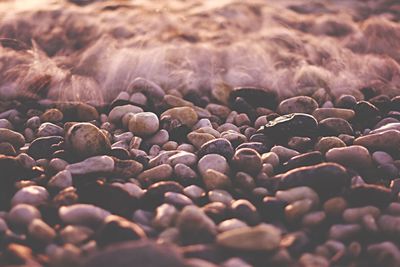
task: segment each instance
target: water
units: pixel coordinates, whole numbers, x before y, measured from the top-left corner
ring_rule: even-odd
[[[232,86],[257,86],[276,90],[282,98],[287,96],[305,94],[309,95],[320,88],[325,88],[333,97],[348,92],[361,99],[358,89],[365,86],[373,86],[390,95],[398,94],[400,90],[400,5],[395,1],[267,1],[263,0],[243,1],[228,0],[218,1],[191,0],[187,1],[98,1],[89,5],[78,6],[66,1],[37,0],[31,1],[4,1],[0,2],[0,38],[4,38],[0,50],[0,98],[11,98],[32,91],[48,92],[49,97],[63,100],[108,101],[122,90],[127,90],[135,78],[142,77],[158,84],[165,90],[176,89],[184,92],[189,89],[206,91],[222,84]]]

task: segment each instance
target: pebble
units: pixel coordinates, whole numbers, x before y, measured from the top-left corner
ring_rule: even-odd
[[[362,222],[363,217],[367,216],[368,215],[372,215],[375,219],[376,217],[377,219],[380,214],[380,210],[376,207],[372,206],[363,206],[365,207],[353,208],[349,208],[345,210],[344,211],[342,216],[344,221],[347,223],[358,223]]]
[[[336,148],[345,147],[346,145],[340,138],[332,136],[327,136],[329,137],[322,137],[316,144],[314,148],[316,150],[321,152],[321,154],[326,154],[327,151],[333,148]]]
[[[219,202],[224,204],[227,206],[229,206],[233,201],[233,197],[227,191],[223,190],[216,189],[208,192],[208,198],[210,201],[211,202]]]
[[[169,134],[167,130],[161,129],[155,134],[151,137],[146,140],[148,144],[155,145],[162,145],[166,143],[169,139]]]
[[[176,226],[178,227],[179,231],[182,241],[186,244],[193,244],[213,241],[216,235],[217,231],[215,223],[199,208],[196,206],[186,206],[180,213],[177,218]]]
[[[238,171],[242,171],[247,173],[257,175],[260,171],[262,166],[262,162],[260,154],[255,150],[250,148],[241,148],[237,150],[236,151],[231,161],[231,163],[236,170]]]
[[[214,136],[208,133],[204,133],[192,132],[188,134],[187,137],[190,143],[196,147],[198,149],[200,149],[202,146],[204,144],[210,141],[210,140],[214,140],[215,138]]]
[[[300,153],[298,151],[284,147],[285,146],[275,146],[271,148],[271,152],[275,153],[278,157],[279,158],[279,162],[285,162],[296,156],[300,155]]]
[[[327,136],[337,136],[341,134],[353,135],[354,132],[352,127],[350,123],[343,119],[339,118],[326,118],[328,119],[321,120],[319,123],[319,130],[322,135]]]
[[[389,152],[393,151],[398,152],[400,145],[400,131],[394,130],[389,130],[381,132],[370,134],[356,138],[354,141],[354,145],[360,145],[365,147],[370,150],[375,151],[380,151]]]
[[[285,213],[286,219],[290,222],[292,222],[300,219],[301,218],[311,210],[313,205],[313,201],[310,199],[301,199],[303,200],[298,200],[293,202],[285,207]]]
[[[233,218],[234,219],[230,219],[222,221],[219,225],[218,223],[218,232],[220,233],[236,229],[244,227],[247,227],[247,224],[239,219]]]
[[[282,191],[283,190],[277,191],[275,195],[278,200],[280,200],[284,201],[288,203],[292,203],[299,200],[308,199],[312,201],[312,206],[317,207],[319,203],[319,197],[314,190],[313,190],[309,187],[304,186],[301,186],[297,187]]]
[[[60,207],[59,212],[59,216],[62,221],[66,224],[79,225],[97,225],[104,222],[105,218],[111,214],[105,210],[90,204],[75,204],[73,205]]]
[[[143,229],[137,224],[131,221],[119,216],[113,215],[108,215],[104,220],[104,221],[97,231],[96,234],[96,242],[98,246],[103,247],[109,245],[113,243],[117,243],[125,241],[129,241],[143,239],[147,237]]]
[[[13,146],[9,143],[5,142],[1,142],[3,143],[0,143],[0,154],[6,155],[9,156],[16,156],[17,153]]]
[[[18,204],[14,206],[13,206],[10,211],[7,215],[7,218],[8,222],[14,225],[23,226],[27,227],[34,219],[39,219],[41,218],[41,214],[39,210],[34,206],[27,204]]]
[[[207,154],[218,154],[224,157],[228,160],[229,160],[233,157],[234,151],[234,150],[231,143],[227,140],[222,138],[217,138],[219,139],[214,139],[207,142],[203,144],[200,148],[197,153],[199,157],[200,158],[201,158]]]
[[[281,233],[279,229],[272,225],[262,224],[255,227],[242,227],[235,229],[231,230],[218,234],[217,239],[217,244],[223,247],[240,250],[247,251],[272,251],[278,248],[281,240]]]
[[[70,172],[73,175],[82,175],[94,173],[109,173],[113,171],[114,169],[115,163],[113,159],[111,157],[107,156],[94,156],[96,157],[91,157],[84,160],[84,161],[72,164],[69,164],[66,168],[66,170]]]
[[[351,146],[330,149],[325,155],[327,161],[339,163],[339,164],[358,170],[364,170],[370,168],[372,165],[372,160],[371,156],[366,148],[362,146],[356,145]]]
[[[218,171],[211,169],[207,169],[209,170],[206,170],[202,177],[203,179],[204,184],[207,190],[220,189],[224,189],[229,190],[233,187],[231,181],[228,176]]]
[[[52,123],[46,122],[47,123],[42,123],[38,129],[36,135],[39,137],[58,136],[64,136],[64,129],[61,127]]]
[[[95,253],[86,259],[83,264],[83,267],[107,267],[111,266],[116,267],[125,267],[134,264],[138,266],[156,266],[165,267],[169,266],[180,267],[186,267],[187,265],[178,251],[170,246],[157,244],[151,241],[144,241],[132,241],[116,244],[108,247]]]
[[[272,152],[269,152],[262,154],[261,159],[262,157],[262,162],[265,163],[269,164],[273,166],[273,168],[278,168],[279,166],[280,160],[279,162],[279,157],[276,153]]]
[[[25,139],[23,135],[17,132],[10,130],[11,129],[0,128],[0,142],[6,142],[12,144],[15,149],[17,150],[22,147],[25,143]]]
[[[330,118],[340,118],[349,121],[354,118],[355,114],[354,110],[349,109],[333,108],[317,108],[312,114],[316,119],[318,121],[325,120],[323,119]]]
[[[383,186],[371,184],[363,184],[357,185],[351,187],[348,191],[346,196],[349,203],[355,206],[363,206],[370,205],[380,207],[380,208],[388,206],[392,200],[394,196],[392,194],[390,189]]]
[[[48,244],[52,242],[56,236],[56,231],[50,226],[40,219],[33,219],[29,225],[28,227],[28,231],[29,235],[33,237],[35,239],[45,244]]]
[[[224,174],[228,174],[229,172],[229,166],[226,159],[222,156],[217,154],[207,154],[199,160],[198,165],[198,170],[203,177],[207,170],[211,169],[220,172]]]
[[[183,164],[187,166],[194,166],[197,162],[197,156],[194,154],[189,152],[181,151],[169,157],[167,163],[171,165],[172,166],[174,166],[178,164]]]
[[[43,137],[37,138],[32,142],[31,143],[28,149],[27,154],[36,159],[47,158],[51,158],[53,154],[53,153],[58,149],[53,146],[59,144],[60,142],[64,140],[61,136],[51,136],[47,137]]]
[[[59,233],[59,235],[61,239],[64,243],[69,243],[75,245],[79,245],[88,240],[94,233],[94,231],[88,227],[75,225],[68,225],[62,229]]]
[[[278,180],[278,189],[284,190],[287,189],[300,186],[307,186],[311,188],[317,192],[321,196],[331,196],[339,193],[342,189],[350,184],[350,178],[345,168],[338,164],[334,163],[322,163],[317,165],[298,168],[276,176]]]
[[[28,186],[21,189],[17,191],[11,200],[11,206],[15,206],[19,204],[28,204],[34,206],[38,206],[47,202],[49,198],[49,194],[45,187],[33,185],[32,186]]]
[[[169,116],[173,119],[177,119],[178,120],[183,124],[191,128],[198,120],[198,116],[196,112],[193,108],[189,107],[177,107],[166,110],[164,113],[161,114],[161,120],[165,117]]]
[[[372,158],[375,163],[379,165],[393,164],[394,162],[394,160],[391,155],[383,151],[377,151],[373,153],[372,154]]]
[[[289,98],[284,100],[278,105],[277,112],[280,114],[284,115],[292,113],[301,113],[312,114],[314,110],[318,109],[318,104],[313,98],[306,96],[297,96],[295,97]]]
[[[318,123],[314,117],[308,114],[300,113],[294,113],[275,118],[274,120],[270,121],[265,125],[261,127],[257,132],[264,133],[268,137],[278,140],[287,139],[292,136],[309,137],[313,137],[317,134],[318,130]]]
[[[97,127],[92,124],[88,123],[76,123],[67,131],[65,139],[66,144],[66,148],[79,158],[82,159],[94,156],[105,154],[111,149],[111,145],[109,140]]]
[[[56,123],[62,121],[63,117],[63,113],[58,109],[54,108],[48,110],[40,116],[41,121],[46,122]]]
[[[190,185],[186,187],[185,187],[183,191],[184,194],[190,198],[195,201],[205,196],[205,191],[200,187],[196,185]]]
[[[321,256],[314,255],[309,253],[304,253],[299,259],[299,266],[302,267],[329,267],[330,265],[329,261],[325,258]]]
[[[151,112],[141,112],[134,114],[130,120],[129,121],[128,129],[135,135],[142,136],[148,136],[154,134],[158,131],[159,127],[159,121],[157,115]]]
[[[329,199],[323,204],[323,208],[325,212],[328,216],[337,217],[341,217],[344,211],[347,207],[348,205],[346,200],[342,197],[334,197]]]
[[[142,184],[149,185],[156,183],[156,182],[168,180],[172,175],[173,173],[173,168],[168,164],[163,164],[158,166],[157,166],[150,169],[146,170],[140,174],[137,178]]]
[[[165,203],[156,208],[156,214],[152,222],[153,226],[157,228],[158,229],[165,229],[169,227],[173,224],[176,217],[178,213],[178,211],[173,205]]]
[[[276,92],[268,89],[252,87],[235,87],[231,92],[229,96],[229,102],[231,106],[237,97],[241,97],[250,105],[254,107],[263,107],[271,109],[275,109],[278,103],[278,98]]]
[[[59,172],[55,175],[49,180],[48,185],[49,187],[59,189],[61,190],[70,186],[72,186],[72,177],[71,173],[67,170],[64,170]]]
[[[113,174],[122,178],[128,178],[136,176],[143,170],[143,165],[140,163],[134,160],[121,160],[114,158],[114,167]]]
[[[332,225],[329,231],[329,238],[336,240],[340,240],[341,241],[354,239],[354,236],[358,234],[361,230],[361,226],[358,224],[334,224],[336,225]]]
[[[6,129],[13,130],[13,126],[9,120],[5,119],[0,119],[0,129]],[[40,126],[40,121],[39,124]]]
[[[109,123],[110,122],[117,124],[121,123],[122,118],[125,114],[132,113],[134,114],[137,113],[143,112],[143,109],[137,106],[132,105],[128,104],[129,105],[118,106],[114,107],[110,112],[108,116]]]

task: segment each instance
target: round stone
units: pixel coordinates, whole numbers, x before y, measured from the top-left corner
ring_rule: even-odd
[[[211,169],[220,172],[224,174],[228,174],[229,172],[229,166],[226,159],[222,156],[217,154],[207,154],[199,160],[198,165],[198,169],[201,175],[205,174],[207,170]]]
[[[79,158],[85,158],[98,155],[105,154],[111,149],[111,145],[109,140],[97,127],[92,124],[88,123],[77,123],[70,128],[67,133],[65,140],[67,149],[74,154]]]
[[[256,150],[248,148],[242,148],[237,150],[232,159],[232,167],[236,169],[238,171],[242,171],[250,174],[254,174],[254,175],[258,174],[261,168],[262,164],[261,156],[260,155]]]
[[[312,114],[314,110],[318,108],[318,104],[313,98],[306,96],[296,96],[282,101],[279,105],[277,109],[278,113],[284,115],[292,113],[303,113]]]
[[[29,204],[33,206],[38,206],[42,204],[46,203],[49,198],[49,194],[45,187],[39,186],[34,185],[32,186],[28,186],[23,188],[16,192],[14,196],[11,200],[11,205],[14,206],[24,203],[25,204]]]
[[[134,134],[140,136],[148,136],[153,134],[157,132],[159,128],[159,121],[157,115],[151,112],[141,112],[139,113],[134,114],[129,121],[129,126],[128,124],[129,131],[130,131]]]

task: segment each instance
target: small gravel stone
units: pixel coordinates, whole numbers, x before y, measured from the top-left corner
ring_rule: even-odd
[[[292,158],[293,157],[300,155],[300,153],[299,152],[292,149],[287,148],[283,146],[275,146],[271,148],[271,152],[275,153],[279,158],[279,162],[285,162]]]
[[[69,171],[72,175],[82,175],[94,173],[109,173],[113,171],[114,169],[115,163],[114,161],[111,157],[107,156],[94,156],[96,157],[91,157],[81,162],[76,163],[68,165],[65,170]]]
[[[314,149],[321,152],[323,154],[324,154],[329,150],[333,148],[345,147],[346,145],[340,138],[332,136],[328,136],[330,137],[322,137],[316,144]]]
[[[29,224],[28,229],[28,231],[29,235],[33,237],[35,239],[47,244],[51,243],[56,236],[56,233],[54,229],[40,219],[35,219]]]
[[[64,206],[59,209],[59,214],[60,218],[65,224],[82,225],[97,225],[103,222],[110,213],[105,210],[90,204],[77,204],[69,206]]]
[[[25,226],[27,227],[34,219],[39,219],[41,218],[41,214],[39,210],[35,207],[31,205],[27,204],[18,204],[13,207],[10,211],[7,216],[7,220],[12,224],[14,225]]]
[[[355,112],[354,111],[350,109],[330,108],[318,108],[311,114],[319,121],[323,120],[327,118],[340,118],[349,121],[355,116]]]
[[[39,137],[58,136],[64,136],[64,132],[63,128],[59,126],[52,123],[46,122],[47,123],[42,123],[38,129],[36,135]]]
[[[340,164],[344,166],[350,167],[357,170],[362,170],[370,168],[372,164],[372,159],[367,149],[363,146],[353,145],[353,146],[338,148],[333,148],[328,151],[325,156],[328,161],[335,162]]]
[[[79,158],[81,159],[99,155],[106,154],[111,148],[110,142],[106,136],[95,126],[89,123],[78,123],[69,128],[66,134],[65,140],[66,144],[66,148],[73,153]]]
[[[7,142],[13,145],[16,150],[23,146],[25,143],[25,139],[23,135],[17,132],[10,130],[11,129],[0,128],[0,142]]]
[[[213,241],[217,233],[216,226],[212,220],[206,216],[204,212],[199,208],[195,206],[186,206],[181,212],[178,216],[176,224],[178,228],[183,242],[187,244],[191,244],[207,242]]]
[[[353,129],[349,122],[343,119],[339,118],[328,118],[319,122],[319,130],[323,136],[337,136],[341,134],[353,135]]]
[[[207,170],[211,169],[220,172],[224,174],[228,174],[229,172],[229,166],[226,160],[223,156],[216,154],[207,154],[199,160],[198,165],[198,170],[203,177]]]
[[[218,154],[224,157],[228,160],[229,160],[233,157],[234,151],[234,150],[231,144],[228,140],[220,138],[212,140],[211,140],[203,144],[199,150],[198,153],[199,158],[201,158],[207,154]]]
[[[143,172],[138,176],[138,180],[142,183],[148,185],[150,185],[160,181],[168,180],[172,175],[173,173],[173,168],[168,164],[163,164],[161,165],[160,165],[150,169]]]
[[[279,229],[272,225],[261,224],[261,225],[254,227],[243,227],[224,232],[218,235],[217,240],[217,244],[223,247],[247,251],[272,251],[278,248],[281,240],[281,233]]]
[[[242,171],[251,174],[258,174],[261,168],[262,164],[261,157],[257,151],[253,149],[247,148],[239,148],[235,153],[231,161],[234,168],[238,171]]]
[[[15,206],[19,204],[28,204],[34,206],[38,206],[45,203],[49,198],[49,194],[45,187],[33,185],[32,186],[28,186],[21,189],[15,193],[15,194],[11,200],[11,206]]]
[[[208,190],[219,189],[224,189],[229,190],[232,188],[232,184],[228,176],[218,171],[211,169],[207,169],[209,170],[206,170],[202,177],[205,185]]]
[[[52,177],[48,183],[48,186],[52,188],[62,189],[72,186],[72,177],[71,173],[67,170],[64,170],[59,172],[54,176]]]
[[[157,115],[151,112],[140,112],[140,113],[133,114],[135,115],[129,120],[129,124],[128,127],[131,132],[136,135],[141,136],[148,136],[153,134],[157,132],[159,128],[159,121]]]
[[[175,108],[168,109],[168,110],[161,114],[161,120],[165,117],[170,116],[171,118],[179,120],[181,123],[191,128],[198,120],[198,116],[194,109],[190,107],[177,107]]]
[[[127,104],[129,105],[118,106],[114,107],[110,112],[108,118],[109,121],[113,123],[117,124],[121,122],[123,116],[128,113],[138,113],[143,112],[143,109],[139,107],[133,105]]]
[[[365,135],[355,139],[354,141],[354,145],[360,145],[365,147],[370,150],[374,151],[379,150],[387,152],[393,151],[398,152],[400,145],[400,131],[394,130],[387,130],[389,131],[384,131],[382,132]]]
[[[292,113],[303,113],[312,114],[314,110],[318,108],[318,104],[313,98],[306,96],[296,96],[282,101],[279,105],[277,109],[278,113],[284,115]]]
[[[57,109],[53,108],[55,109],[50,109],[48,110],[40,116],[41,121],[46,122],[56,123],[62,121],[63,117],[63,113],[58,109]]]
[[[215,138],[214,136],[208,133],[202,133],[192,132],[188,134],[187,137],[190,143],[194,145],[197,149],[200,149],[202,146],[204,144],[210,141],[210,140],[214,140]]]

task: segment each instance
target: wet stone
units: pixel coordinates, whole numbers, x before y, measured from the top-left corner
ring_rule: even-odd
[[[46,122],[46,123],[41,124],[37,131],[36,135],[39,137],[56,136],[64,136],[64,132],[63,128],[55,124]]]
[[[394,196],[391,194],[391,190],[385,187],[377,185],[369,184],[362,185],[352,186],[346,195],[348,202],[355,206],[363,206],[370,205],[380,207],[387,207],[393,199]]]
[[[333,148],[343,147],[347,146],[346,145],[340,138],[332,136],[327,136],[329,137],[322,137],[316,144],[314,148],[315,150],[319,151],[323,154],[324,154],[329,150]]]
[[[25,139],[23,135],[19,133],[8,129],[2,128],[0,128],[0,142],[7,142],[13,145],[13,147],[17,150],[25,144]]]
[[[266,136],[276,140],[283,140],[287,139],[292,136],[310,137],[314,137],[318,130],[318,124],[314,117],[310,115],[301,113],[295,113],[282,116],[268,122],[266,125],[261,127],[257,132],[265,134]]]
[[[283,166],[284,170],[286,171],[300,167],[316,165],[322,163],[324,160],[323,155],[318,151],[314,151],[302,154],[290,158]]]

